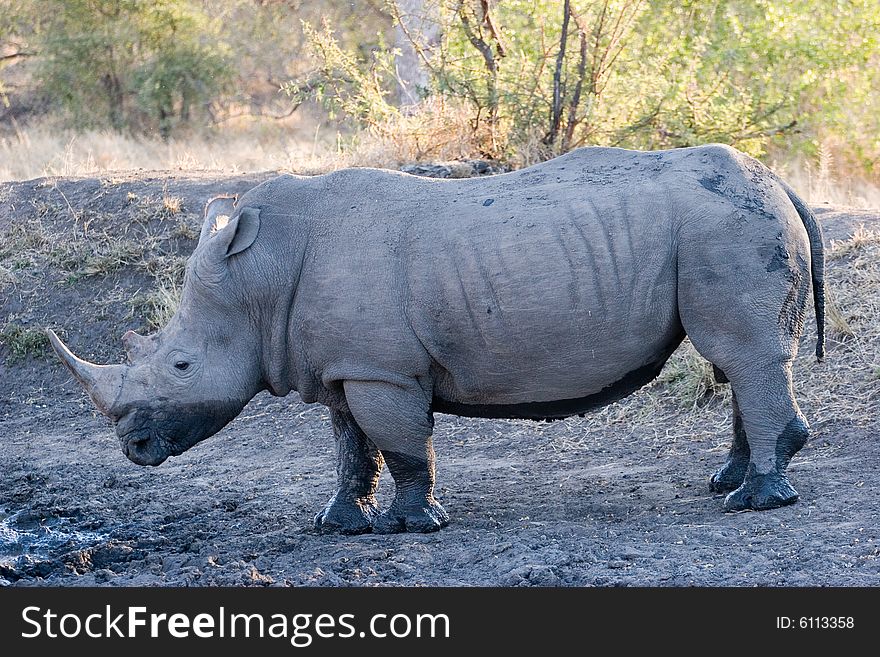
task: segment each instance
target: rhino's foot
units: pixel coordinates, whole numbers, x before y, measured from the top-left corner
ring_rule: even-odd
[[[758,510],[764,510],[776,508],[792,504],[797,501],[799,496],[788,480],[784,473],[772,472],[765,474],[757,474],[751,467],[740,487],[728,494],[724,502],[725,511]]]
[[[748,467],[748,458],[742,459],[737,459],[731,458],[724,465],[711,476],[710,481],[710,490],[719,493],[725,493],[733,491],[737,489],[742,485],[745,478]]]
[[[323,533],[360,534],[370,532],[378,513],[375,497],[370,496],[365,498],[346,498],[336,494],[315,517],[314,522],[315,529]]]
[[[406,532],[417,533],[425,533],[437,531],[448,524],[450,517],[438,501],[432,497],[427,499],[411,500],[404,504],[400,504],[396,498],[389,508],[378,516],[373,524],[373,532],[382,534]]]

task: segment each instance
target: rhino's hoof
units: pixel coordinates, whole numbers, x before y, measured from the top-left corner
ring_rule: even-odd
[[[766,474],[757,474],[750,470],[741,486],[726,496],[724,503],[724,511],[763,510],[777,508],[795,503],[799,496],[784,474],[773,472]]]
[[[725,464],[710,477],[710,490],[717,493],[727,493],[735,490],[742,485],[745,478],[748,466],[748,460],[728,460]]]
[[[374,498],[364,499],[345,499],[335,495],[320,512],[316,514],[314,521],[315,529],[323,533],[359,534],[370,532],[378,514],[378,510]]]
[[[384,534],[407,532],[414,533],[427,533],[437,531],[448,524],[450,517],[437,500],[429,501],[422,501],[422,505],[417,507],[412,506],[400,507],[393,503],[390,508],[380,514],[373,524],[373,532]]]

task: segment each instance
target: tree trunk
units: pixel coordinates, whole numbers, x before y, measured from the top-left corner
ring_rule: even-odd
[[[395,47],[401,50],[396,62],[398,82],[398,103],[401,108],[416,105],[424,96],[430,84],[430,75],[421,57],[428,57],[439,46],[441,37],[440,24],[439,0],[395,0],[400,21],[395,30]]]
[[[553,94],[550,114],[549,129],[544,139],[544,144],[553,145],[556,141],[562,118],[565,81],[563,77],[568,34],[569,21],[571,14],[570,0],[564,0],[560,44],[556,60],[553,81]]]
[[[124,128],[124,112],[123,107],[124,97],[121,83],[115,74],[109,73],[103,77],[103,83],[107,94],[108,108],[108,118],[113,129],[118,132]]]

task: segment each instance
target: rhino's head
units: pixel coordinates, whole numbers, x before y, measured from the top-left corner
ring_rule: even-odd
[[[247,286],[242,283],[242,271],[248,267],[248,254],[242,254],[256,240],[260,225],[259,209],[234,206],[234,199],[223,197],[209,202],[198,246],[188,262],[180,306],[166,327],[153,336],[145,337],[130,331],[122,337],[130,365],[96,365],[76,357],[51,330],[47,331],[54,350],[90,396],[97,408],[114,422],[123,451],[130,460],[141,465],[158,465],[170,456],[178,455],[218,431],[236,416],[256,393],[265,387],[260,370],[260,337]]]

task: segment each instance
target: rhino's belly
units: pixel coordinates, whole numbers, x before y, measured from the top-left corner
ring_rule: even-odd
[[[432,411],[468,417],[545,420],[563,418],[586,413],[620,400],[639,389],[656,378],[667,360],[685,337],[682,331],[671,339],[646,363],[624,373],[619,378],[609,382],[596,392],[574,397],[564,397],[548,401],[526,401],[511,403],[456,401],[444,398],[442,390],[435,392],[432,402]]]

